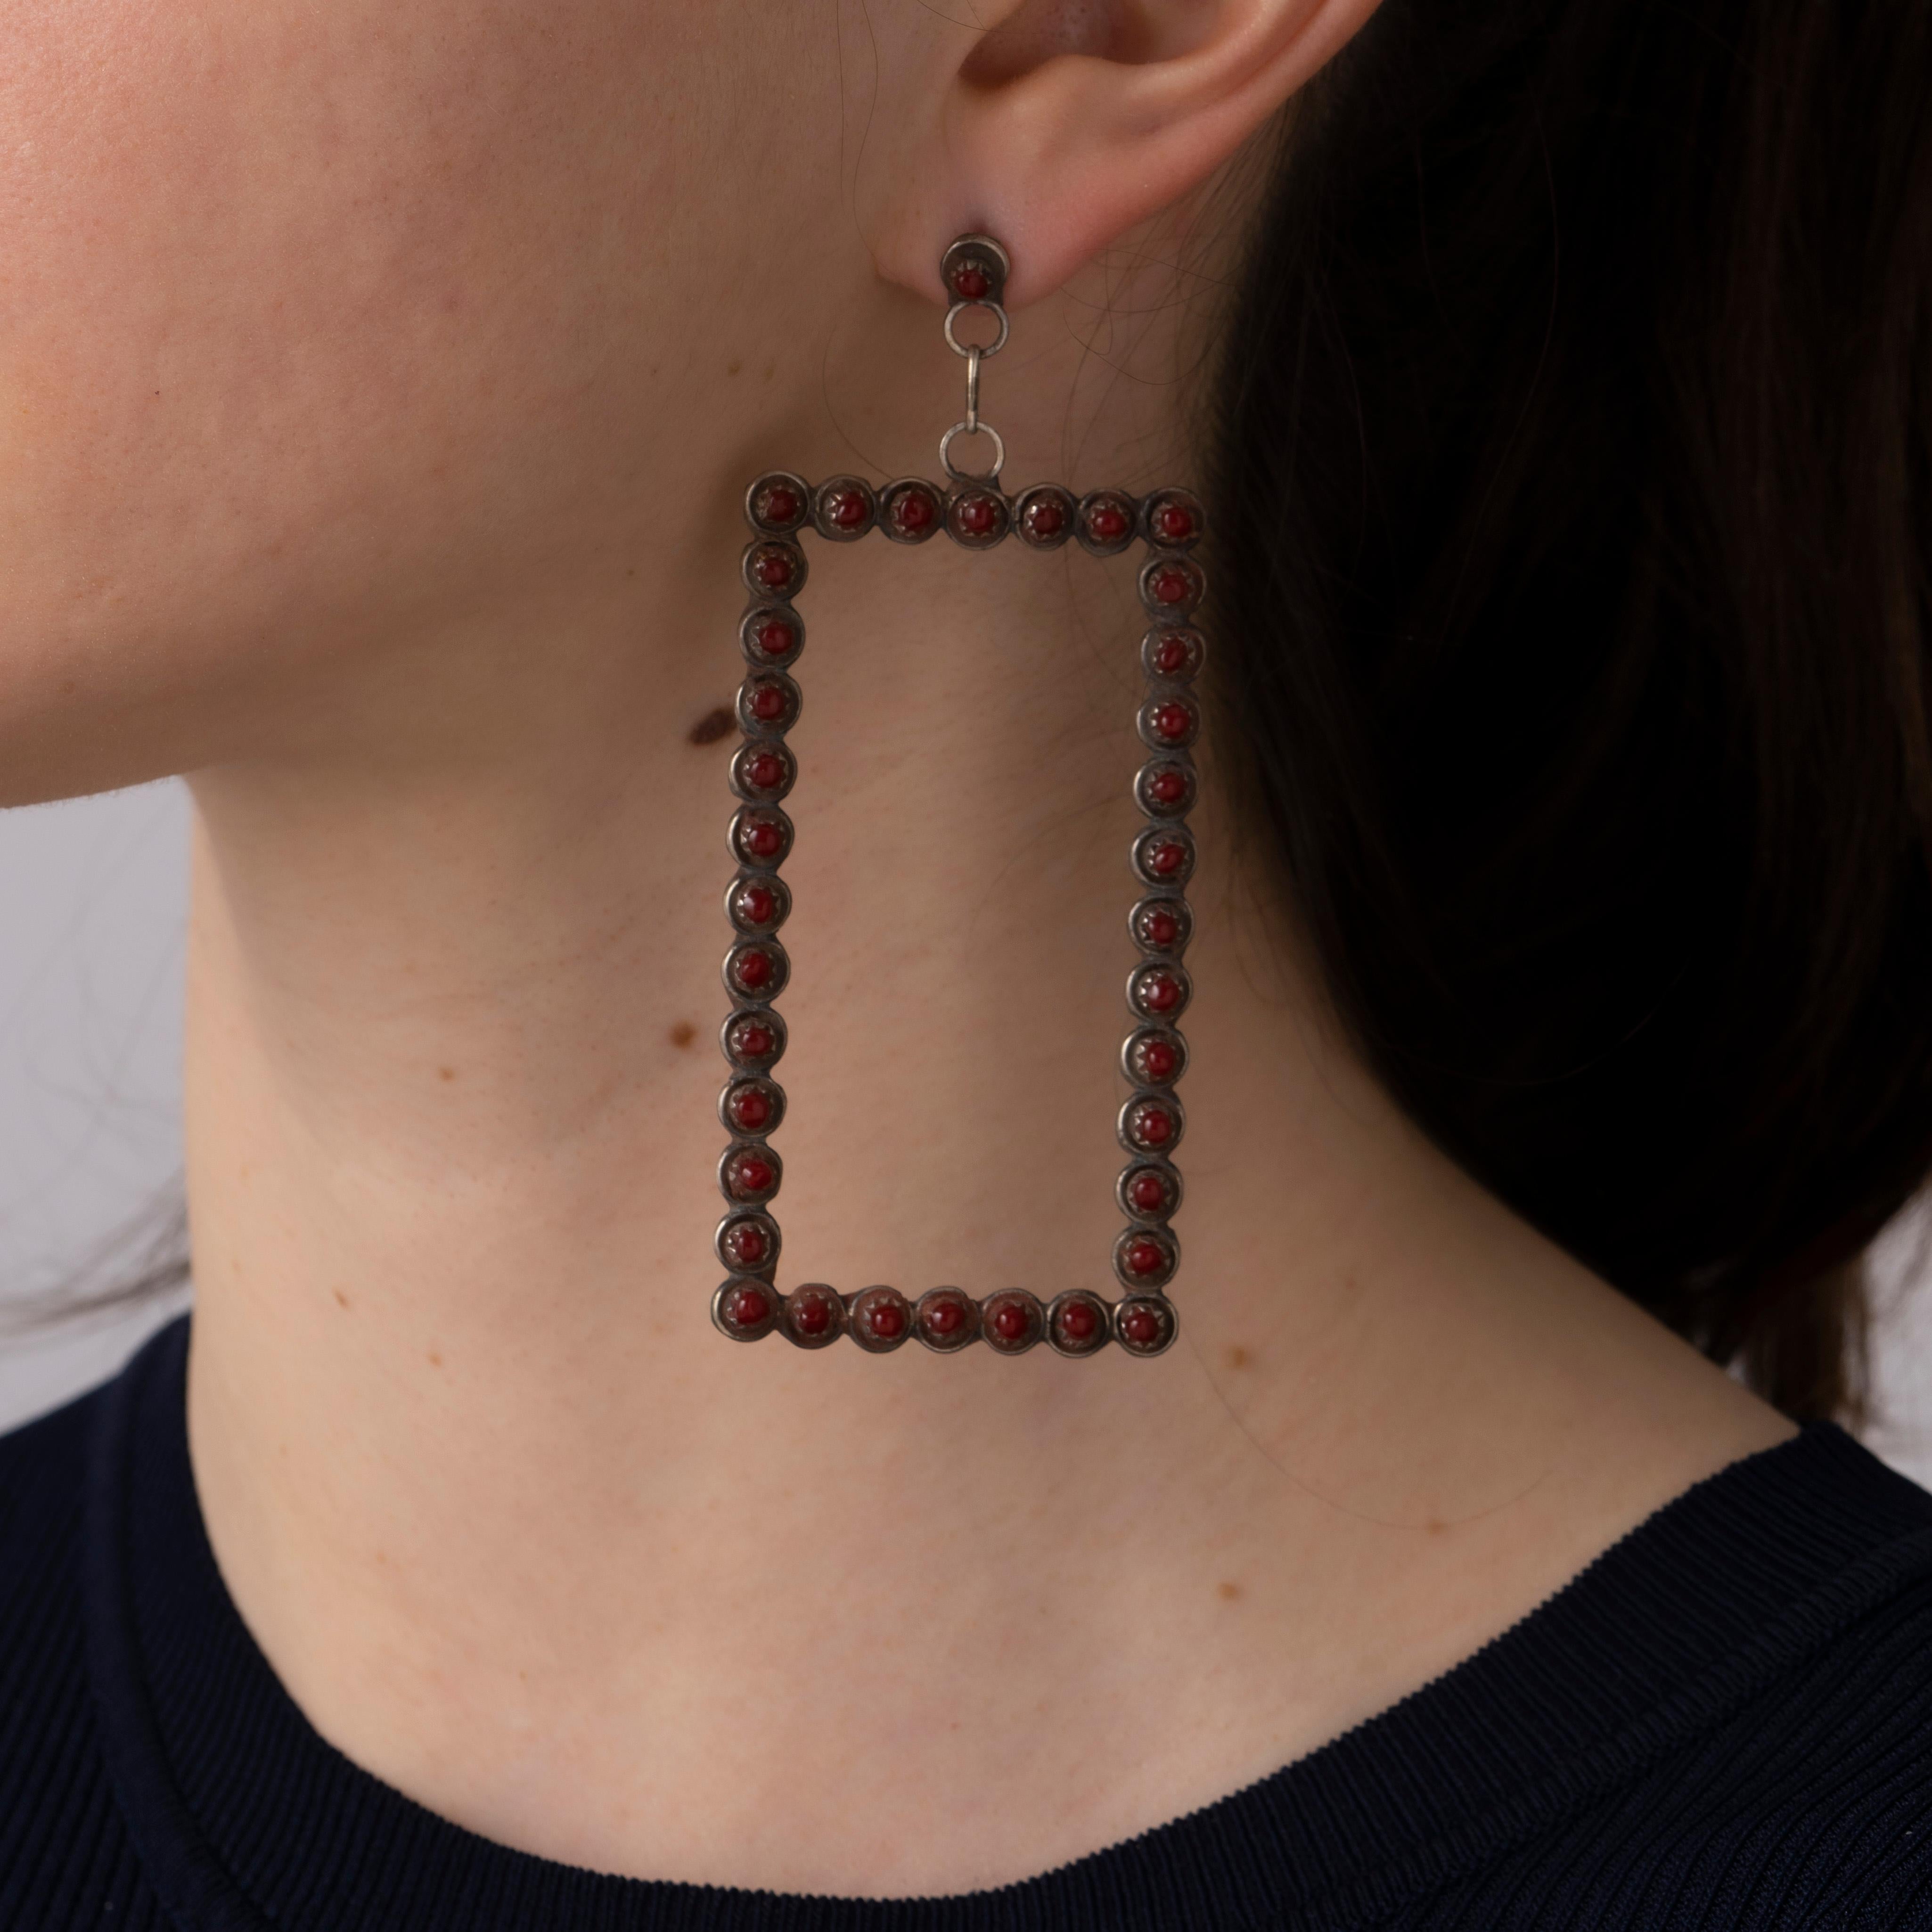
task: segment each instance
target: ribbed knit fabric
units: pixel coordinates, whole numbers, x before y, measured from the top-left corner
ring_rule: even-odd
[[[225,1594],[200,1522],[185,1442],[184,1323],[154,1340],[115,1383],[0,1443],[0,1932],[1231,1932],[1233,1928],[1481,1932],[1528,1928],[1932,1932],[1932,1499],[1828,1426],[1732,1467],[1664,1508],[1534,1613],[1454,1671],[1333,1744],[1188,1816],[1024,1882],[971,1895],[896,1902],[798,1897],[596,1876],[496,1846],[432,1815],[356,1768],[318,1737],[282,1690]]]

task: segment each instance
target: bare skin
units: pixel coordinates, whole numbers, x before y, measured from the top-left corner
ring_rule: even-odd
[[[0,159],[0,767],[22,799],[188,771],[199,804],[188,1073],[196,1298],[190,1444],[214,1550],[242,1612],[302,1709],[354,1760],[443,1814],[515,1846],[634,1875],[880,1895],[963,1889],[1028,1875],[1216,1798],[1388,1706],[1516,1620],[1669,1497],[1790,1428],[1474,1187],[1406,1123],[1337,1040],[1239,814],[1216,794],[1204,808],[1179,1348],[1155,1364],[732,1348],[709,1327],[726,741],[689,742],[732,688],[737,494],[760,466],[924,472],[958,394],[928,284],[945,240],[983,221],[1016,248],[1016,342],[987,376],[1012,477],[1138,486],[1185,475],[1207,295],[1184,272],[1244,193],[1228,158],[1361,22],[1365,3],[990,10],[986,35],[927,8],[360,2],[298,15],[236,0],[124,14],[86,0],[32,0],[0,22],[0,105],[20,138]],[[800,755],[782,1280],[1100,1286],[1110,1238],[1134,632],[1123,573],[1075,561],[870,546],[815,560]]]

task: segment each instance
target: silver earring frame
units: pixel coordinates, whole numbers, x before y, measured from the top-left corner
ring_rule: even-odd
[[[890,1354],[912,1340],[946,1354],[982,1342],[997,1354],[1021,1355],[1042,1342],[1061,1355],[1085,1358],[1113,1344],[1132,1357],[1155,1358],[1173,1346],[1178,1322],[1168,1294],[1180,1257],[1171,1221],[1183,1198],[1174,1154],[1186,1124],[1174,1087],[1187,1066],[1188,1046],[1178,1026],[1193,991],[1184,958],[1193,928],[1186,891],[1197,856],[1187,818],[1198,798],[1198,680],[1207,648],[1196,618],[1207,586],[1196,552],[1207,529],[1202,502],[1187,489],[1096,490],[1079,496],[1052,482],[1004,493],[1004,443],[979,414],[982,363],[1007,343],[1008,252],[993,237],[975,233],[955,240],[942,259],[946,340],[967,362],[966,412],[939,445],[946,483],[904,476],[878,488],[853,475],[812,484],[789,471],[766,472],[747,488],[744,511],[752,532],[740,568],[750,600],[737,628],[746,670],[735,706],[742,737],[730,762],[730,852],[736,868],[724,900],[734,935],[722,970],[730,1006],[719,1037],[730,1072],[719,1099],[719,1118],[730,1138],[717,1168],[727,1210],[714,1234],[714,1252],[728,1272],[710,1298],[712,1324],[731,1340],[754,1342],[776,1330],[800,1348],[819,1349],[848,1336],[867,1353]],[[1096,557],[1145,547],[1137,583],[1148,624],[1139,649],[1144,686],[1136,725],[1148,754],[1133,778],[1134,798],[1146,822],[1129,853],[1138,894],[1127,922],[1138,956],[1126,982],[1130,1026],[1120,1061],[1131,1090],[1117,1116],[1117,1136],[1128,1159],[1115,1190],[1126,1223],[1112,1247],[1119,1299],[1070,1288],[1046,1301],[1024,1288],[1006,1288],[976,1298],[952,1286],[912,1297],[883,1285],[844,1294],[822,1282],[776,1288],[782,1234],[771,1205],[782,1184],[782,1161],[770,1141],[784,1118],[786,1096],[772,1072],[785,1050],[787,1031],[775,1005],[790,978],[790,960],[778,934],[792,908],[781,868],[794,847],[794,826],[782,806],[798,774],[788,738],[802,704],[794,673],[806,640],[796,604],[809,568],[800,538],[806,527],[830,545],[857,542],[876,530],[897,544],[923,544],[943,531],[966,550],[987,551],[1010,537],[1029,549],[1051,552],[1072,541]],[[982,434],[993,445],[992,468],[975,473],[955,464],[956,441]],[[988,346],[962,344],[957,324],[974,309],[992,316],[995,338]]]

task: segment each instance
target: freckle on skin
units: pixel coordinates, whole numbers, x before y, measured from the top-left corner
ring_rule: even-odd
[[[1238,1600],[1242,1594],[1241,1586],[1238,1582],[1228,1580],[1221,1582],[1217,1587],[1217,1594],[1223,1601],[1233,1601]]]
[[[696,1030],[690,1022],[680,1021],[670,1028],[669,1036],[671,1043],[680,1049],[688,1048],[695,1039]]]
[[[442,1365],[442,1358],[439,1352],[433,1350],[428,1352],[427,1358],[429,1364],[434,1367],[440,1368]]]
[[[441,1066],[438,1070],[440,1079],[446,1082],[454,1081],[458,1076],[457,1070],[450,1066]]]
[[[350,1301],[345,1292],[338,1288],[332,1291],[334,1300],[341,1309],[346,1312],[351,1306]]]
[[[742,360],[734,359],[728,366],[728,376],[734,376],[741,372],[742,366]]]
[[[1248,1366],[1251,1360],[1250,1352],[1244,1346],[1235,1344],[1228,1346],[1226,1352],[1226,1365],[1231,1369],[1239,1370]]]

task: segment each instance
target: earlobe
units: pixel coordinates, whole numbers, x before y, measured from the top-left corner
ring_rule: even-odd
[[[1202,184],[1351,39],[1374,12],[1379,0],[1018,0],[946,76],[922,153],[886,188],[872,227],[875,260],[888,278],[931,299],[934,263],[952,235],[979,228],[1000,236],[1014,255],[1010,302],[1020,307],[1049,293],[1108,245]]]

